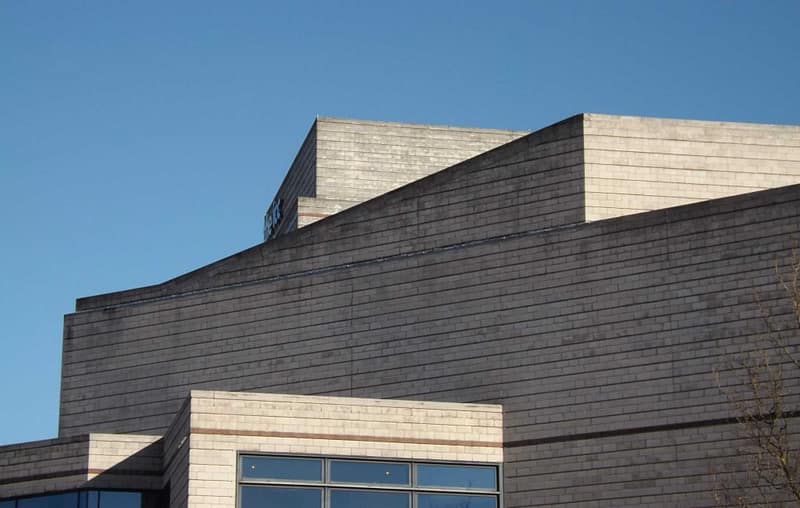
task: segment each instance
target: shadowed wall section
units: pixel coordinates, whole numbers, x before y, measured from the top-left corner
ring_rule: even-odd
[[[796,185],[601,220],[598,197],[611,195],[593,180],[598,174],[623,191],[627,168],[661,167],[648,172],[655,179],[675,176],[680,160],[718,168],[723,160],[738,175],[748,166],[742,145],[764,147],[753,152],[753,175],[780,173],[775,183],[794,178],[795,132],[767,126],[763,137],[743,138],[751,127],[578,115],[320,221],[160,285],[80,299],[75,313],[65,317],[60,434],[65,437],[93,431],[167,434],[165,449],[174,461],[173,495],[185,492],[180,466],[188,461],[172,421],[192,389],[502,404],[506,508],[594,502],[603,506],[693,505],[710,489],[707,460],[724,456],[731,429],[729,407],[712,380],[711,369],[764,330],[752,293],[757,290],[778,315],[787,312],[775,283],[774,264],[783,263],[800,235],[800,186]],[[723,152],[700,154],[696,145],[679,136],[701,139],[711,136]],[[665,155],[658,164],[645,161],[640,149],[662,154],[692,149],[694,155]],[[783,145],[784,161],[770,163],[766,138]],[[665,137],[658,144],[650,138],[661,128]],[[641,206],[625,204],[619,208],[628,214]]]

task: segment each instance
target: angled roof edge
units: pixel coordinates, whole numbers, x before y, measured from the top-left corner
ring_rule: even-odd
[[[800,183],[787,186],[724,197],[682,205],[574,225],[579,227],[612,229],[630,227],[630,222],[645,223],[649,226],[654,226],[667,221],[680,221],[703,217],[722,209],[728,212],[779,204],[796,199],[800,194]],[[75,312],[92,311],[103,309],[111,309],[122,306],[143,304],[166,299],[183,297],[191,294],[222,289],[242,284],[210,286],[203,290],[187,289],[174,289],[168,284],[181,280],[190,280],[205,271],[225,262],[256,253],[260,247],[267,244],[259,244],[188,273],[160,284],[86,297],[77,300],[78,304],[86,303]],[[296,235],[288,235],[277,240],[272,244],[287,243]],[[522,234],[547,234],[553,232],[552,228]],[[296,232],[297,235],[304,234],[312,225]],[[272,278],[277,280],[283,277],[277,276]]]
[[[379,209],[400,195],[412,194],[418,189],[450,179],[468,162],[478,160],[490,160],[500,153],[508,153],[518,145],[524,145],[538,138],[539,142],[555,135],[559,127],[579,121],[582,128],[586,121],[593,119],[659,120],[685,122],[695,126],[712,125],[717,126],[724,125],[754,127],[774,125],[779,128],[799,129],[798,126],[698,120],[669,119],[654,117],[625,116],[590,113],[579,113],[501,146],[478,155],[416,181],[314,223],[290,234],[284,235],[266,243],[261,243],[159,284],[81,298],[76,301],[76,312],[138,303],[154,299],[167,298],[202,289],[210,289],[224,284],[215,283],[214,278],[219,272],[234,270],[236,265],[243,266],[250,260],[267,261],[265,257],[282,250],[310,248],[317,239],[317,235],[330,235],[333,224],[344,223],[365,212]],[[701,206],[705,203],[737,198],[748,194],[741,194],[736,196],[722,197],[711,200],[655,210],[642,213],[650,214],[669,209]],[[317,121],[361,122],[394,125],[394,122],[378,122],[318,117],[312,125],[312,130]]]
[[[748,128],[754,128],[761,129],[765,128],[792,129],[799,130],[800,126],[792,124],[782,124],[747,121],[721,120],[713,120],[673,117],[648,116],[644,115],[622,115],[592,112],[585,112],[581,114],[588,120],[604,118],[610,119],[631,120],[654,121],[661,121],[671,123],[680,122],[700,126],[727,126],[732,127],[736,126]]]
[[[491,158],[500,151],[512,149],[516,144],[526,144],[536,138],[543,143],[556,139],[560,128],[574,124],[582,125],[584,113],[580,113],[569,117],[517,139],[403,186],[364,202],[291,233],[280,236],[268,242],[258,244],[166,281],[152,285],[84,297],[76,299],[76,312],[133,304],[157,298],[164,298],[176,293],[184,293],[182,286],[187,282],[213,278],[215,268],[225,266],[251,256],[261,259],[266,251],[290,248],[296,242],[302,245],[302,239],[317,232],[334,221],[345,220],[374,206],[381,207],[383,202],[391,199],[399,193],[411,192],[420,187],[428,186],[431,182],[446,180],[456,174],[465,163],[483,158]],[[322,118],[318,117],[312,126],[316,126]],[[214,287],[214,283],[208,283],[204,288]]]
[[[528,130],[514,129],[490,128],[463,126],[409,122],[380,121],[328,116],[316,116],[316,122],[341,123],[361,125],[388,126],[386,127],[396,126],[416,128],[422,128],[434,130],[472,132],[520,133],[525,134],[532,132]]]

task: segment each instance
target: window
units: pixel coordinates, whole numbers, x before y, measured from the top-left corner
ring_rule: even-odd
[[[495,465],[388,461],[336,458],[240,455],[239,468],[239,508],[282,508],[288,506],[302,508],[359,508],[370,507],[393,508],[499,508],[499,467]]]
[[[18,498],[0,501],[0,508],[141,508],[147,506],[153,506],[153,502],[143,502],[143,494],[139,492],[113,491],[107,490],[82,490],[76,491]]]

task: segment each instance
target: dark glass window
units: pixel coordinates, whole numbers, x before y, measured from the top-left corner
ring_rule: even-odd
[[[265,486],[243,486],[241,490],[241,508],[321,508],[322,504],[322,488],[283,487]]]
[[[330,508],[365,508],[369,507],[382,508],[410,508],[410,492],[386,492],[366,490],[354,490],[332,489],[330,492]]]
[[[420,493],[418,496],[417,508],[497,508],[497,496],[492,496],[457,495],[453,494],[436,494]]]
[[[243,479],[266,479],[296,481],[317,482],[322,482],[322,459],[275,457],[243,456],[242,461],[242,469],[241,474]]]
[[[402,463],[372,462],[366,461],[351,461],[331,460],[330,465],[330,481],[337,483],[385,484],[402,485],[410,485],[410,465]]]
[[[439,464],[417,464],[417,485],[422,486],[497,490],[497,471],[496,467],[451,465]]]
[[[239,508],[412,508],[499,508],[499,493],[498,466],[488,465],[421,463],[409,461],[386,461],[362,459],[315,458],[240,455]]]
[[[15,500],[0,501],[0,508],[142,508],[142,502],[143,496],[141,492],[112,491],[82,490],[76,491],[22,498]]]
[[[98,504],[99,508],[141,508],[141,494],[137,492],[100,491],[98,494]],[[94,505],[89,505],[90,508]]]
[[[78,501],[78,492],[70,492],[68,493],[58,494],[19,499],[17,503],[17,508],[76,508]]]
[[[79,492],[79,508],[98,508],[98,491],[91,490],[93,491],[83,491]]]

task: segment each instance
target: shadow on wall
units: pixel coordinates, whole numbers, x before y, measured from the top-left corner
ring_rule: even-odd
[[[162,488],[163,462],[163,439],[159,439],[109,467],[105,464],[95,464],[101,460],[107,460],[107,456],[101,456],[95,451],[88,454],[87,475],[91,476],[96,475],[85,483],[84,488],[88,489],[86,508],[168,508],[169,486]]]

